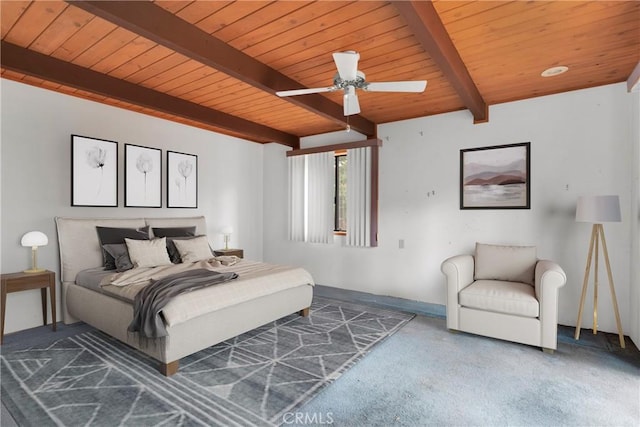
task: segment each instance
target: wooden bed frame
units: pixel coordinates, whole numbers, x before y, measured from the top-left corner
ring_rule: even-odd
[[[160,343],[146,347],[141,346],[137,339],[128,335],[127,328],[133,317],[133,308],[131,304],[75,284],[76,275],[80,271],[102,265],[102,254],[95,226],[116,227],[180,227],[196,225],[196,234],[206,234],[206,219],[201,216],[186,218],[134,218],[120,219],[56,218],[61,266],[63,321],[67,324],[83,321],[158,360],[162,374],[169,376],[177,372],[179,367],[179,359],[298,311],[303,316],[308,316],[313,294],[313,284],[303,283],[291,288],[214,311],[167,328],[168,337]]]

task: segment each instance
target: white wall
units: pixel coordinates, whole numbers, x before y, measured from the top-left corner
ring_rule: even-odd
[[[244,248],[246,257],[262,259],[263,241],[262,189],[263,147],[258,144],[175,123],[2,79],[1,84],[1,236],[1,269],[3,273],[20,271],[30,266],[30,250],[20,246],[20,237],[29,230],[42,230],[49,238],[49,245],[39,250],[39,266],[59,272],[58,250],[54,220],[54,216],[88,217],[206,216],[210,241],[213,247],[222,247],[221,226],[232,225],[235,232],[231,237],[231,246]],[[162,204],[166,207],[166,149],[198,155],[198,209],[169,209],[165,207],[156,209],[124,208],[124,143],[163,149]],[[119,142],[119,208],[70,207],[70,137],[71,133]],[[41,316],[39,290],[8,294],[5,333],[41,325]]]
[[[590,224],[574,222],[576,199],[581,194],[620,194],[623,212],[628,213],[638,197],[632,194],[633,144],[629,133],[632,113],[624,83],[492,106],[489,123],[474,125],[468,111],[457,112],[380,125],[377,133],[384,143],[380,151],[379,248],[349,249],[339,237],[332,246],[286,241],[287,176],[284,147],[273,145],[265,147],[265,245],[265,261],[304,265],[319,284],[440,304],[445,303],[445,281],[440,269],[442,260],[455,254],[472,251],[475,242],[537,245],[540,257],[553,259],[560,263],[568,275],[568,284],[561,290],[559,312],[560,324],[575,325],[590,234]],[[531,141],[531,210],[459,210],[459,149],[523,142]],[[605,224],[606,234],[621,315],[626,334],[630,328],[630,277],[631,221],[626,213],[622,223]],[[617,330],[605,276],[601,276],[599,299],[599,327],[605,331]],[[591,324],[591,297],[585,308],[583,327]],[[399,249],[399,239],[404,239],[405,249]]]
[[[285,153],[288,148],[274,143],[264,146],[33,87],[1,79],[1,84],[0,265],[2,272],[19,271],[30,266],[30,251],[18,245],[23,232],[40,228],[50,237],[50,244],[40,249],[40,265],[59,271],[54,216],[102,216],[109,217],[206,215],[213,246],[221,246],[220,225],[233,225],[232,246],[243,247],[247,257],[273,262],[302,265],[309,269],[320,284],[444,304],[444,279],[438,267],[443,259],[456,253],[471,251],[475,241],[538,245],[540,255],[559,261],[570,277],[560,296],[560,323],[574,326],[589,238],[589,224],[574,223],[575,201],[579,194],[620,193],[624,222],[605,226],[623,324],[636,343],[640,342],[640,284],[638,237],[638,200],[640,196],[640,126],[638,93],[627,94],[622,83],[490,107],[490,123],[474,125],[467,111],[380,125],[378,133],[384,144],[380,152],[380,247],[361,249],[347,248],[339,237],[333,246],[286,242],[287,171]],[[519,211],[459,211],[458,204],[459,149],[531,141],[532,149],[532,210]],[[163,163],[168,149],[199,155],[199,209],[140,209],[123,207],[123,151],[125,142],[163,149]],[[120,152],[120,208],[83,208],[70,206],[70,137],[72,133],[118,141]],[[8,295],[6,333],[42,324],[38,290]],[[599,314],[601,330],[616,331],[605,275],[601,277]],[[334,135],[305,139],[303,147],[362,138],[345,132],[345,139]],[[582,326],[591,324],[589,299]],[[405,249],[398,249],[398,239],[405,240]],[[163,169],[163,196],[166,183]]]

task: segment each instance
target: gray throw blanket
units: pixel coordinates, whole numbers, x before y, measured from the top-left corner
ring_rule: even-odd
[[[163,319],[160,314],[161,311],[173,297],[188,292],[235,279],[239,276],[234,272],[222,273],[200,268],[170,275],[161,279],[153,281],[139,292],[134,298],[134,314],[133,319],[128,328],[128,332],[137,333],[141,344],[147,344],[149,340],[166,337],[167,331]]]

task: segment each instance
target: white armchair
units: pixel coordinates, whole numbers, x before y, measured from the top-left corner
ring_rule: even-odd
[[[477,243],[475,255],[462,255],[451,257],[442,263],[441,269],[447,278],[447,327],[451,330],[461,331],[541,347],[546,352],[552,353],[557,347],[558,290],[566,283],[566,275],[560,266],[553,261],[537,259],[535,247],[487,245]]]

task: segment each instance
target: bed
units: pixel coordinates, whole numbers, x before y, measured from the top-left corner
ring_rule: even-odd
[[[76,283],[77,277],[84,277],[87,271],[102,271],[103,255],[96,227],[136,228],[149,227],[151,238],[153,228],[180,227],[196,227],[196,235],[206,234],[205,217],[178,218],[124,218],[120,219],[56,218],[61,267],[60,271],[62,286],[62,308],[64,324],[70,324],[82,321],[120,340],[159,361],[160,371],[167,377],[177,372],[181,358],[296,312],[307,316],[313,296],[313,279],[305,269],[238,260],[234,265],[218,265],[221,271],[237,271],[239,277],[231,282],[212,286],[177,296],[165,307],[167,339],[145,342],[128,333],[127,329],[133,318],[133,304],[115,292],[109,293],[93,287]],[[111,274],[118,278],[120,273],[102,272],[103,276]],[[126,286],[120,291],[126,294]]]

